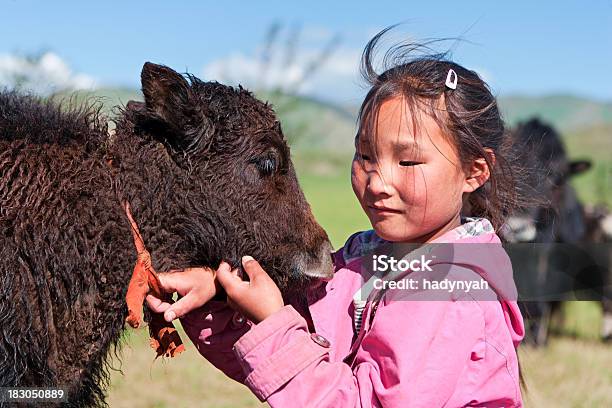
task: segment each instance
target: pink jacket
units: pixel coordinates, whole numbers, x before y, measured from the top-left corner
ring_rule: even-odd
[[[440,237],[436,242],[495,244],[479,247],[487,249],[474,256],[473,245],[453,245],[452,259],[440,259],[432,267],[434,271],[444,267],[446,275],[464,279],[485,278],[493,287],[486,297],[454,291],[446,300],[403,299],[399,290],[390,291],[376,301],[369,298],[362,313],[359,336],[355,335],[355,309],[360,307],[353,297],[364,285],[359,254],[364,247],[380,240],[371,232],[355,234],[333,255],[336,268],[334,277],[308,294],[308,309],[299,314],[294,306],[289,305],[255,326],[220,302],[211,302],[181,319],[186,332],[201,354],[230,377],[244,384],[261,400],[275,407],[450,407],[470,406],[491,407],[522,407],[516,349],[524,334],[523,320],[517,306],[510,262],[496,235],[480,223],[490,224],[484,219],[473,219],[468,223]]]

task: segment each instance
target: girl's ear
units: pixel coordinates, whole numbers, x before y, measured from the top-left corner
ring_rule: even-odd
[[[463,190],[464,193],[471,193],[483,185],[490,177],[490,170],[486,160],[482,157],[481,157],[474,160],[471,165],[466,174]],[[486,151],[493,166],[495,163],[495,155],[491,148],[485,148],[484,150]]]

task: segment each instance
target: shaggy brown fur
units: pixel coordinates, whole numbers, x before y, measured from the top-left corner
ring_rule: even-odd
[[[153,268],[160,271],[189,266],[216,266],[223,258],[238,267],[241,255],[251,255],[258,259],[289,298],[303,292],[315,276],[328,276],[331,272],[330,246],[325,233],[316,223],[298,185],[284,137],[272,109],[244,90],[182,77],[167,67],[148,63],[143,67],[142,84],[145,102],[131,102],[121,111],[114,136],[109,139],[104,118],[91,106],[65,110],[50,102],[12,92],[0,92],[0,386],[64,386],[70,394],[69,406],[103,405],[108,373],[105,361],[109,350],[116,349],[126,315],[124,297],[135,257],[129,225],[120,202],[128,200],[153,260]]]

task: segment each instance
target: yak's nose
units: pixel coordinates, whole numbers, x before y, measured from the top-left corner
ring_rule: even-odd
[[[330,243],[326,239],[320,247],[317,258],[310,258],[307,263],[304,274],[310,277],[323,279],[327,280],[333,278],[334,268],[331,255],[333,249]]]
[[[534,241],[537,235],[537,230],[535,222],[532,218],[525,216],[510,216],[507,220],[503,232],[505,239],[509,242],[530,242]]]

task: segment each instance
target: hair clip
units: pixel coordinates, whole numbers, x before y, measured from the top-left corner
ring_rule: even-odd
[[[448,88],[452,89],[456,89],[457,85],[458,76],[457,75],[453,69],[449,69],[446,80],[445,84]]]

